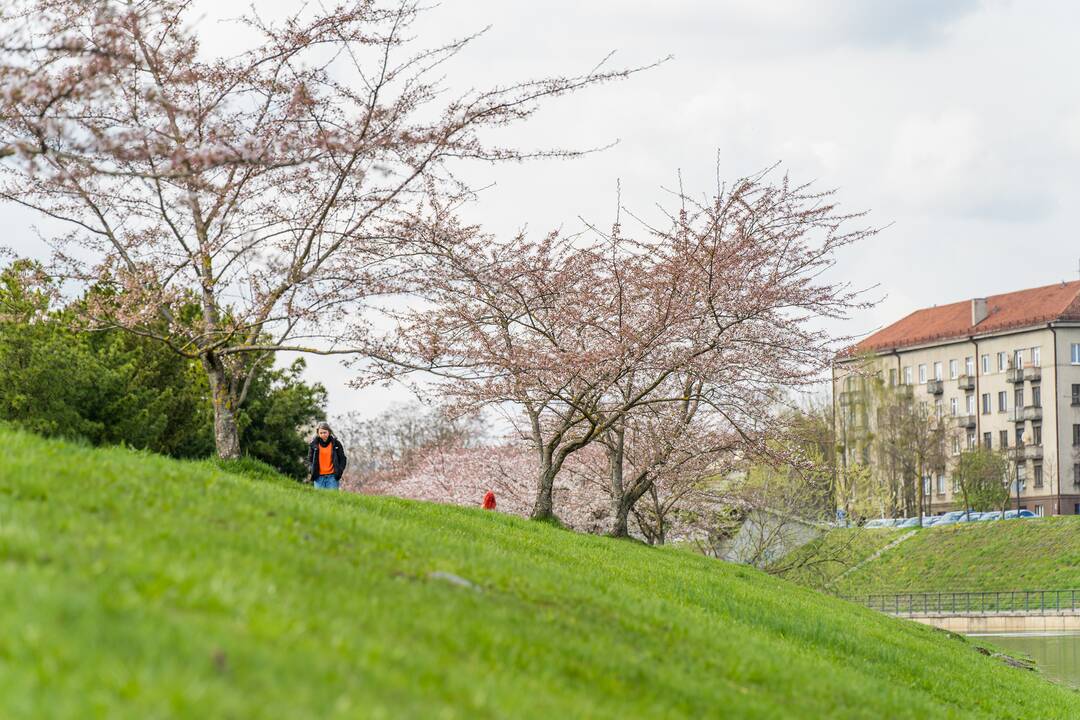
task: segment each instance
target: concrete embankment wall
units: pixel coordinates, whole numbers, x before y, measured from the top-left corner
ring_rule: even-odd
[[[962,634],[980,633],[1047,632],[1080,631],[1080,613],[1036,614],[1012,613],[986,614],[950,615],[941,614],[909,615],[902,616],[918,622]]]

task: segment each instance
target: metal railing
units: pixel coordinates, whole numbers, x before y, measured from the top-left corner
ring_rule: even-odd
[[[1062,590],[1026,590],[1010,591],[911,593],[844,596],[847,600],[861,604],[884,613],[895,615],[916,615],[939,614],[950,615],[977,614],[1019,613],[1034,614],[1080,612],[1080,589]]]

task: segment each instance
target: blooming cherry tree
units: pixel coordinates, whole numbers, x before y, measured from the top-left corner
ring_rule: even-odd
[[[775,405],[785,392],[818,382],[845,338],[831,338],[816,325],[822,318],[838,318],[864,303],[848,283],[824,279],[840,249],[872,234],[874,230],[847,227],[856,216],[840,213],[829,195],[762,175],[718,188],[713,200],[698,204],[685,194],[676,195],[679,206],[664,229],[645,226],[640,237],[628,237],[617,224],[613,231],[569,238],[553,234],[537,242],[521,236],[504,241],[475,236],[445,247],[441,269],[428,288],[429,307],[399,313],[396,335],[382,347],[374,377],[390,378],[421,370],[442,379],[440,391],[463,406],[498,405],[520,411],[520,430],[537,458],[536,496],[531,517],[552,517],[554,481],[572,454],[602,439],[613,451],[611,471],[616,534],[625,534],[627,512],[648,487],[649,470],[627,486],[619,480],[626,458],[618,459],[625,436],[648,423],[643,408],[667,408],[655,422],[668,424],[667,440],[688,429],[699,412],[722,437],[737,437],[746,450],[765,453]],[[673,449],[648,460],[651,450],[639,455],[642,469],[671,462]]]
[[[359,349],[341,344],[342,317],[363,314],[365,304],[382,293],[403,291],[406,261],[422,256],[430,224],[417,222],[428,206],[450,206],[466,191],[450,170],[454,160],[504,161],[540,155],[573,156],[565,151],[531,152],[485,142],[484,132],[529,118],[542,101],[628,74],[601,70],[449,95],[439,80],[446,61],[466,47],[472,38],[421,48],[412,37],[421,7],[413,3],[344,2],[330,6],[302,3],[295,14],[279,22],[266,21],[252,10],[238,20],[237,35],[247,48],[212,57],[198,41],[189,0],[8,0],[0,10],[0,198],[65,223],[69,231],[55,238],[55,272],[102,288],[86,311],[93,326],[120,328],[162,341],[176,352],[199,361],[207,374],[213,400],[218,453],[231,458],[240,452],[236,417],[256,368],[279,352],[344,353]]]

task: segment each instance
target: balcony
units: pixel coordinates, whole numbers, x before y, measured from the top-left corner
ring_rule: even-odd
[[[942,395],[944,388],[944,384],[942,380],[935,379],[927,380],[926,388],[928,394],[935,395]]]
[[[963,428],[976,428],[976,416],[972,414],[970,415],[961,415],[955,416],[955,420],[958,427]]]
[[[1030,382],[1037,382],[1041,381],[1041,367],[1028,367],[1023,370],[1023,375],[1024,379]]]
[[[1006,381],[1009,383],[1023,383],[1025,372],[1023,368],[1008,368],[1006,372]]]
[[[973,391],[975,387],[975,378],[971,375],[960,375],[957,380],[957,387],[962,390],[969,391]]]
[[[1017,447],[1013,447],[1008,450],[1008,455],[1010,459],[1019,461],[1034,460],[1041,460],[1043,457],[1043,446],[1040,444],[1027,444]]]
[[[1028,420],[1037,421],[1042,419],[1042,406],[1025,406],[1023,407],[1015,407],[1008,411],[1008,421],[1015,423],[1019,423]]]

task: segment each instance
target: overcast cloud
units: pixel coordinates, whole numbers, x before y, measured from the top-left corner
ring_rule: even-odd
[[[520,146],[600,146],[618,139],[616,147],[580,160],[468,169],[476,183],[494,183],[468,212],[494,232],[580,228],[579,216],[606,226],[613,220],[615,180],[620,179],[624,205],[647,212],[681,169],[687,188],[708,192],[718,158],[723,177],[735,178],[781,161],[794,179],[837,188],[845,208],[870,211],[870,224],[890,227],[872,240],[844,255],[840,272],[860,285],[879,285],[885,301],[841,329],[846,334],[869,332],[921,307],[1076,278],[1080,252],[1073,215],[1080,147],[1080,54],[1074,36],[1080,20],[1080,4],[1062,1],[954,0],[733,0],[496,2],[492,0],[448,0],[431,12],[421,30],[434,42],[493,26],[446,70],[455,87],[463,88],[544,75],[587,71],[612,50],[615,65],[642,65],[671,54],[671,61],[631,79],[554,103],[512,137]],[[348,373],[335,360],[311,359],[311,376],[330,387],[332,415],[354,410],[373,415],[401,392],[347,390]],[[1,244],[12,244],[22,255],[45,256],[45,248],[31,231],[32,216],[0,205]],[[216,19],[241,14],[248,2],[202,0],[209,47],[226,49],[234,35]],[[290,2],[255,0],[267,15],[296,6]]]

